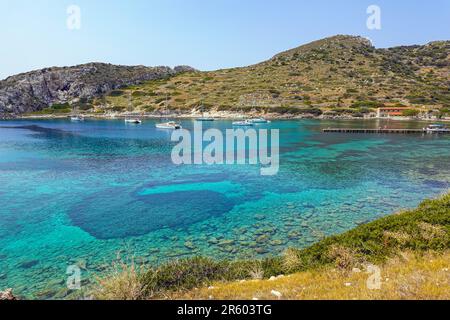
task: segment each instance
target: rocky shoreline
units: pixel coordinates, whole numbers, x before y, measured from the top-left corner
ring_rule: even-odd
[[[10,301],[17,300],[17,299],[14,295],[12,291],[12,289],[7,289],[4,291],[0,291],[0,301]]]
[[[293,120],[297,119],[332,120],[387,120],[387,118],[365,117],[355,117],[347,115],[325,115],[323,114],[319,116],[307,114],[296,115],[290,114],[282,114],[272,113],[268,114],[254,113],[215,112],[214,112],[211,112],[203,116],[221,120],[256,118],[263,117],[269,120]],[[179,113],[178,112],[164,115],[148,113],[133,113],[99,114],[79,114],[86,119],[103,119],[107,120],[122,119],[133,117],[136,117],[142,119],[159,119],[163,118],[184,119],[194,119],[202,117],[202,113],[194,112]],[[71,116],[68,114],[61,114],[57,115],[50,114],[46,115],[23,115],[4,117],[0,116],[0,120],[12,120],[16,119],[39,120],[62,119],[66,119]],[[450,122],[450,119],[436,119],[409,117],[397,117],[388,119],[395,121],[410,121],[439,122]]]

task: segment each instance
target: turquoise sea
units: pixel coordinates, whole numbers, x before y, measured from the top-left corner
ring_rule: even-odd
[[[306,247],[326,236],[343,232],[358,225],[404,208],[414,207],[423,199],[436,196],[448,190],[450,178],[450,136],[412,135],[323,134],[320,129],[331,127],[399,127],[422,128],[427,124],[416,122],[350,121],[320,121],[316,120],[278,121],[261,127],[280,129],[280,172],[274,176],[260,176],[260,167],[247,165],[173,165],[170,156],[174,143],[170,141],[170,132],[155,129],[156,121],[147,120],[141,125],[127,125],[121,120],[90,120],[80,123],[72,123],[68,120],[0,121],[0,288],[14,288],[15,293],[27,298],[60,299],[72,293],[66,287],[66,267],[77,263],[82,269],[83,286],[92,281],[94,275],[102,273],[119,254],[130,256],[154,264],[195,255],[232,259],[261,257],[280,254],[288,247]],[[216,121],[203,125],[224,130],[231,127],[231,121]],[[183,120],[183,127],[192,129],[194,121]]]

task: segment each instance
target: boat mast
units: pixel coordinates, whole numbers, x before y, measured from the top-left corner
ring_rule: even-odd
[[[134,110],[132,102],[132,99],[131,90],[128,95],[128,110],[129,112],[133,112]]]

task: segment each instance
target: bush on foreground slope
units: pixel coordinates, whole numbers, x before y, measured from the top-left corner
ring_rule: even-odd
[[[153,268],[138,268],[133,266],[123,265],[116,268],[113,274],[99,280],[99,286],[94,294],[97,299],[149,299],[155,297],[164,297],[166,293],[187,290],[208,285],[214,282],[267,278],[331,266],[344,270],[353,268],[366,263],[383,263],[400,252],[409,251],[420,253],[431,251],[444,252],[450,248],[450,193],[438,199],[424,201],[418,208],[382,218],[376,221],[363,225],[343,234],[327,238],[308,248],[300,250],[296,249],[288,249],[283,257],[267,258],[263,260],[231,261],[216,261],[211,259],[199,257],[175,261]]]

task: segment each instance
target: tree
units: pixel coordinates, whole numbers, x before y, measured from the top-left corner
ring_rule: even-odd
[[[408,109],[409,110],[404,110],[402,113],[403,116],[408,117],[416,117],[418,116],[420,112],[418,110]]]

